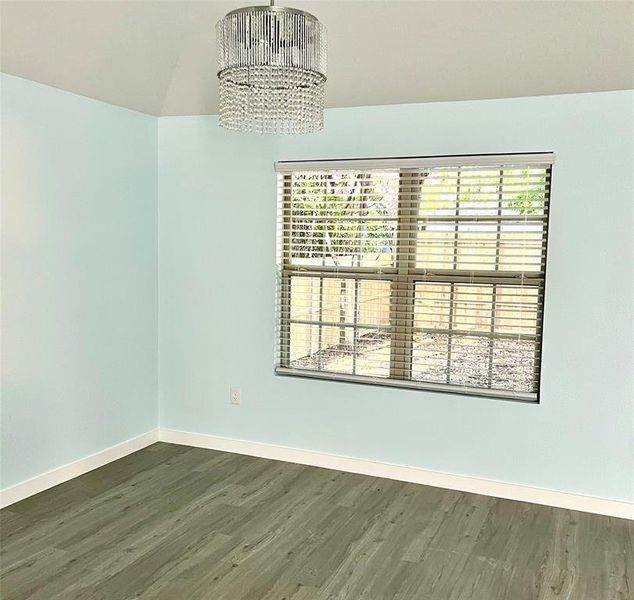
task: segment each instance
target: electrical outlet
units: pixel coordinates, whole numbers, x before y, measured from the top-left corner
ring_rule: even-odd
[[[236,405],[240,405],[241,403],[241,388],[239,387],[233,387],[233,385],[230,389],[230,403]]]

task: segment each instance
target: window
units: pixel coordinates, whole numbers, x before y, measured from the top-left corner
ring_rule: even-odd
[[[542,321],[552,154],[503,155],[278,163],[278,343],[276,373],[289,374],[536,401],[539,392]]]

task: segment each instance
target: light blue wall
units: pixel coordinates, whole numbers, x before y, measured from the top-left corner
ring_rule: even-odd
[[[160,424],[165,427],[302,448],[622,500],[634,499],[631,319],[632,203],[632,95],[631,91],[519,99],[328,110],[325,131],[317,135],[278,139],[223,132],[212,117],[161,118],[159,125],[159,202]],[[277,377],[273,376],[275,239],[275,178],[272,163],[279,159],[426,155],[554,150],[557,156],[554,172],[543,357],[542,405],[531,405],[426,392]],[[243,386],[243,406],[229,405],[229,384]]]
[[[11,76],[1,76],[2,127],[2,433],[2,487],[6,487],[138,435],[157,426],[157,119]]]
[[[302,448],[618,499],[634,499],[631,318],[632,302],[632,92],[618,92],[523,99],[328,110],[325,132],[314,136],[281,138],[240,135],[219,130],[215,117],[166,118],[158,120],[13,77],[2,76],[2,488],[148,431],[157,424],[157,343],[160,350],[160,424],[165,427]],[[275,246],[275,159],[425,155],[553,150],[557,155],[554,176],[545,324],[542,404],[538,406],[434,393],[277,377],[273,376]],[[228,403],[229,384],[243,387],[243,406]]]

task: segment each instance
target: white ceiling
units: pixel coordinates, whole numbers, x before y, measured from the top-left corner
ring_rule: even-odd
[[[332,1],[278,0],[279,5],[294,6],[315,13],[328,29],[329,59],[327,103],[331,107],[507,97],[625,89],[634,88],[634,1],[509,0],[435,1]],[[231,9],[258,2],[245,1],[32,1],[0,2],[1,66],[2,71],[154,115],[216,114],[217,96],[214,23]]]

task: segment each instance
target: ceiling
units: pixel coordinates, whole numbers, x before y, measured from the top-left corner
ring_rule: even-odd
[[[493,98],[626,89],[634,88],[634,1],[509,0],[433,1],[329,1],[279,0],[277,4],[305,9],[317,15],[327,27],[329,50],[327,105],[332,107]],[[0,67],[4,72],[154,115],[186,115],[217,113],[217,92],[214,23],[229,10],[256,2],[244,1],[36,1],[1,1],[0,6]]]

